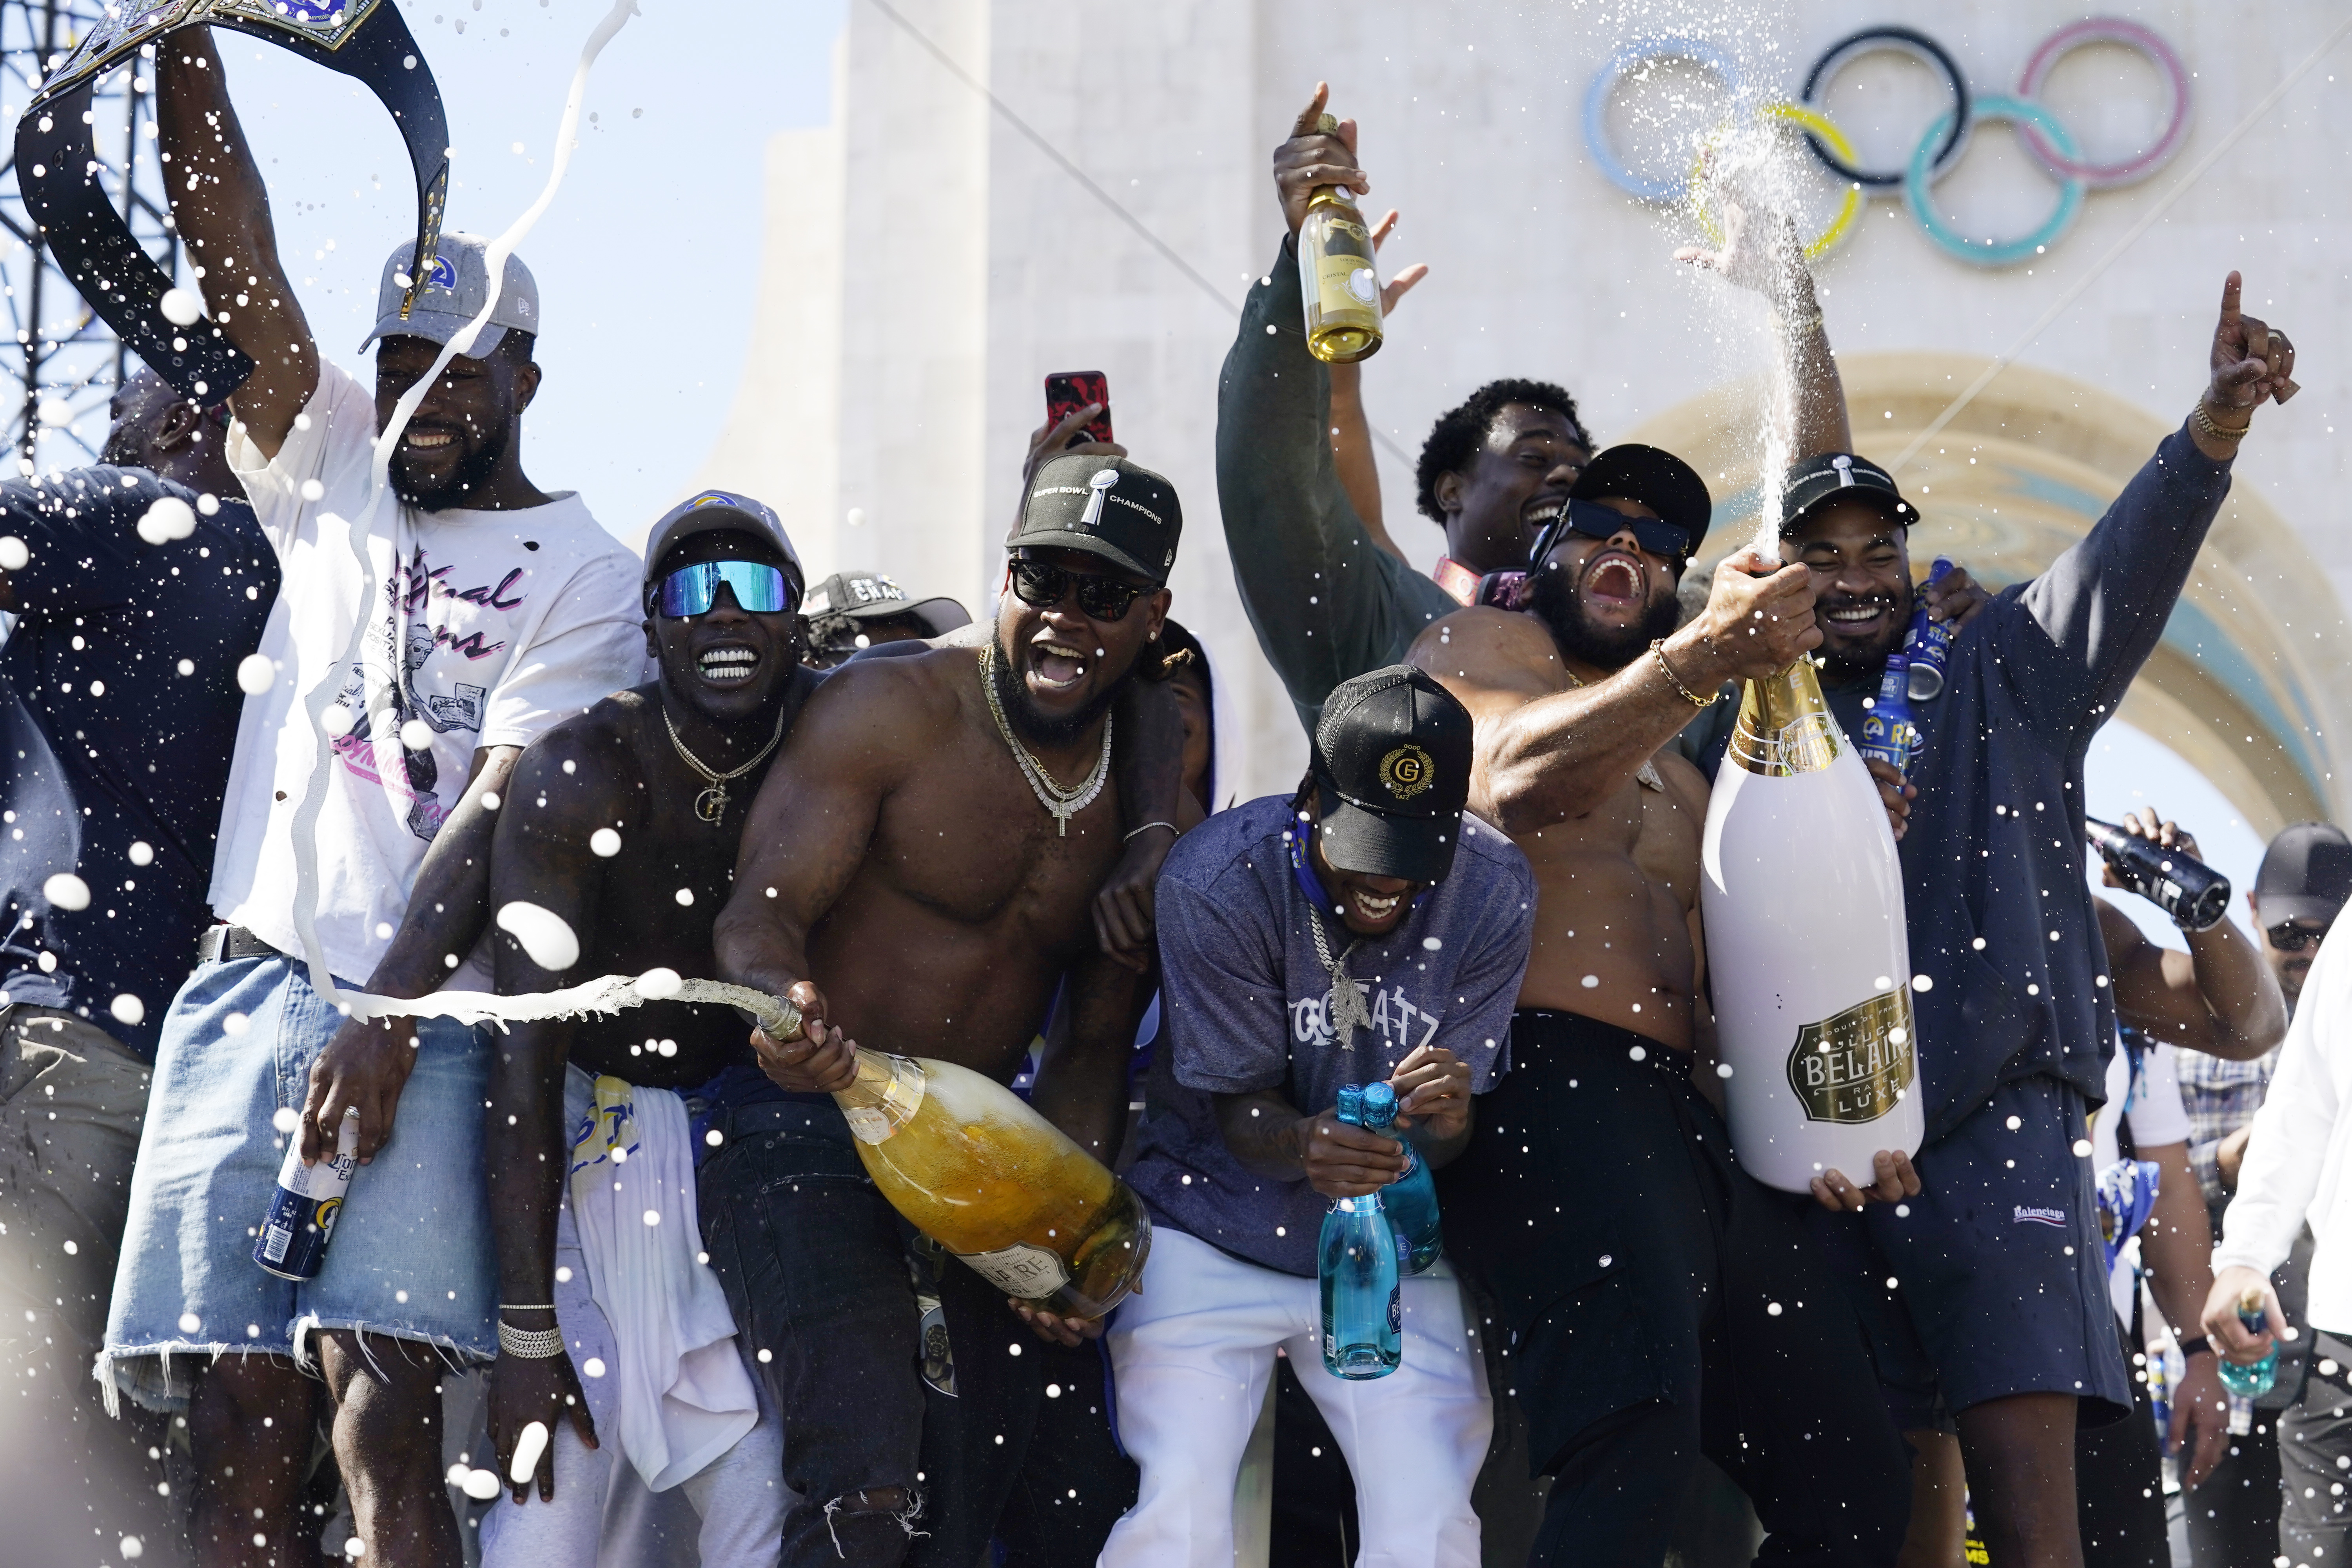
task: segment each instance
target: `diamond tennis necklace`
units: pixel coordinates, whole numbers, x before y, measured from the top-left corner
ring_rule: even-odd
[[[981,675],[989,710],[1001,734],[1036,797],[1056,821],[1060,837],[1066,837],[1068,820],[1096,801],[1107,781],[1112,749],[1113,716],[1106,713],[1099,756],[1088,779],[1073,787],[1057,784],[1016,737],[1006,718],[995,683],[993,642],[982,647],[980,662]]]

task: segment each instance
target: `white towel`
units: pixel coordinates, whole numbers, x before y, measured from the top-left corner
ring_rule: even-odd
[[[621,1447],[651,1490],[663,1491],[691,1477],[734,1445],[757,1421],[757,1397],[733,1341],[735,1328],[720,1283],[698,1257],[701,1252],[688,1119],[682,1100],[671,1091],[637,1087],[609,1075],[593,1079],[575,1067],[567,1069],[566,1110],[574,1131],[570,1197],[594,1299],[613,1328],[619,1363],[604,1373],[617,1381]]]

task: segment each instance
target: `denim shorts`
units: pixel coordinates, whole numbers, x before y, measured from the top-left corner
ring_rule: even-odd
[[[189,1388],[173,1358],[260,1352],[302,1361],[310,1333],[346,1328],[435,1344],[457,1365],[494,1361],[497,1276],[481,1164],[489,1047],[486,1031],[442,1019],[418,1020],[416,1061],[400,1096],[391,1141],[354,1176],[320,1274],[299,1283],[267,1273],[252,1258],[259,1223],[272,1197],[287,1142],[273,1122],[279,1109],[301,1110],[311,1068],[342,1020],[309,984],[307,967],[285,956],[201,964],[182,987],[164,1022],[98,1375],[111,1404],[120,1391],[150,1408],[182,1408]]]

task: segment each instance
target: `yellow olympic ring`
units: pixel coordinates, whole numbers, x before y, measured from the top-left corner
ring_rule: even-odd
[[[1784,101],[1765,104],[1757,110],[1759,117],[1780,121],[1815,134],[1850,164],[1856,158],[1851,142],[1826,114],[1805,105]],[[1720,246],[1726,238],[1704,198],[1704,175],[1707,152],[1731,129],[1727,121],[1706,140],[1693,163],[1686,185],[1687,198],[1708,241]],[[1822,234],[1805,245],[1803,254],[1808,261],[1815,260],[1835,246],[1846,234],[1858,215],[1861,204],[1860,185],[1849,180],[1840,210]]]

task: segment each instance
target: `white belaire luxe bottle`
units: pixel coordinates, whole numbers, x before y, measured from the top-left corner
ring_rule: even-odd
[[[1740,1165],[1768,1186],[1801,1193],[1826,1168],[1866,1183],[1878,1150],[1916,1153],[1924,1133],[1902,881],[1894,838],[1874,781],[1826,706],[1811,661],[1802,658],[1768,679],[1745,682],[1738,725],[1714,786],[1703,839],[1702,910],[1721,1062],[1733,1069],[1724,1087],[1733,1147]]]

